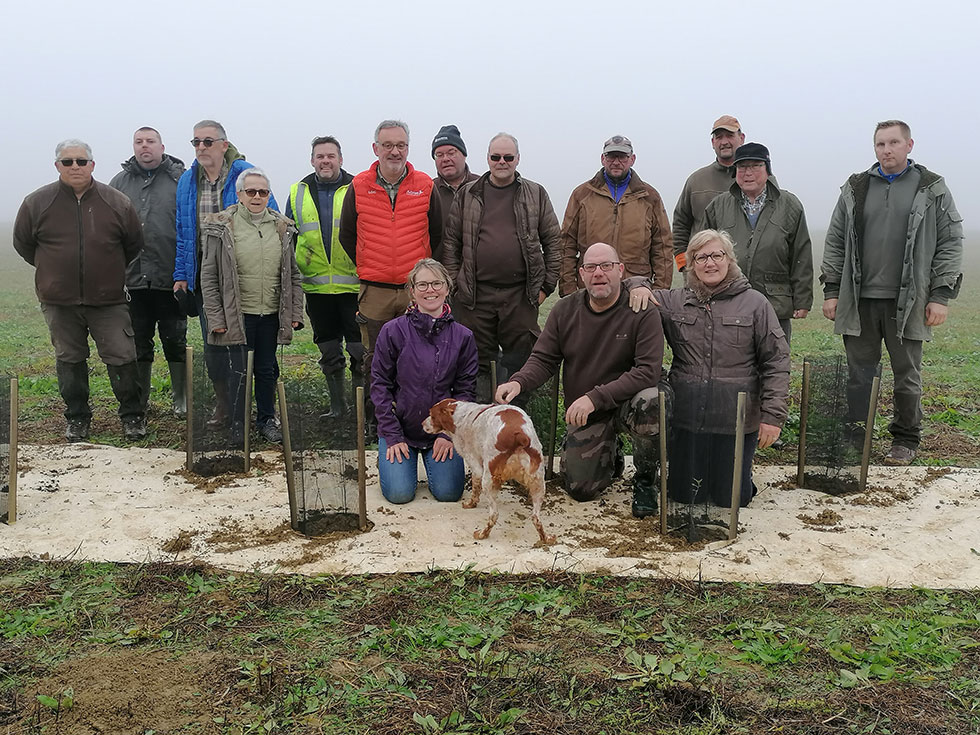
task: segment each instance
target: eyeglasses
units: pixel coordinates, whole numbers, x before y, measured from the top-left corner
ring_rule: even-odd
[[[62,166],[66,168],[70,168],[74,162],[79,168],[87,166],[91,159],[83,158],[64,158],[59,160],[59,162]]]
[[[594,273],[598,267],[602,272],[609,272],[613,270],[614,266],[619,265],[620,261],[606,261],[598,264],[594,263],[584,264],[580,267],[587,273]]]
[[[408,144],[404,142],[399,142],[395,143],[389,142],[378,143],[378,145],[386,151],[390,151],[396,149],[399,151],[404,151],[408,149]]]
[[[764,168],[766,165],[763,161],[752,161],[750,162],[740,162],[736,164],[736,170],[752,170],[760,168]]]
[[[249,197],[254,197],[257,195],[263,198],[270,196],[270,189],[260,189],[248,188],[244,189],[244,193]]]
[[[723,252],[718,251],[710,253],[700,253],[695,255],[693,259],[695,263],[702,265],[708,262],[709,258],[713,263],[720,263],[728,256]]]
[[[513,162],[516,157],[514,154],[490,154],[489,156],[490,160],[494,162],[498,162],[502,159],[506,162]]]
[[[199,147],[202,143],[206,148],[209,148],[217,141],[225,140],[225,138],[210,138],[210,137],[202,139],[195,137],[190,141],[191,145],[195,148]]]
[[[447,282],[443,280],[436,281],[416,281],[413,285],[414,289],[421,291],[436,290],[440,290],[446,286]]]

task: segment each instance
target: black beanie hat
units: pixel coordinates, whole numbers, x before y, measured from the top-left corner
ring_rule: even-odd
[[[732,164],[732,176],[734,179],[735,173],[735,167],[740,161],[753,160],[763,161],[766,166],[767,174],[772,175],[770,154],[767,147],[759,143],[751,142],[742,145],[737,148],[735,154]]]
[[[436,148],[445,145],[452,145],[462,152],[464,158],[467,154],[467,150],[456,125],[446,125],[441,128],[432,141],[432,157],[434,158]]]

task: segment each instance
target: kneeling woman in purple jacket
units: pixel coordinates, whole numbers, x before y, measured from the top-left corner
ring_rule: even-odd
[[[455,502],[462,496],[465,473],[464,463],[448,437],[430,435],[421,428],[432,406],[444,398],[472,401],[475,397],[478,356],[475,340],[471,331],[454,320],[446,301],[449,291],[449,273],[438,261],[427,258],[419,261],[408,275],[408,285],[413,302],[405,314],[384,324],[377,339],[372,366],[371,398],[376,408],[379,440],[378,461],[382,493],[389,502],[400,504],[414,500],[418,478],[418,456],[422,456],[430,491],[437,501]]]

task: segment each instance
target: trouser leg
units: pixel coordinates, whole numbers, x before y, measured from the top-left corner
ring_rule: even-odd
[[[152,368],[152,362],[137,361],[137,378],[139,386],[139,404],[144,415],[148,408],[148,399],[151,388]]]
[[[847,397],[849,422],[862,424],[866,421],[871,398],[871,391],[874,378],[879,372],[884,331],[878,317],[882,312],[873,302],[886,300],[860,299],[859,304],[859,313],[861,328],[861,335],[843,335],[843,341],[847,360],[848,374]]]
[[[257,419],[258,426],[275,420],[275,406],[276,386],[279,374],[279,368],[276,353],[278,329],[278,314],[259,316],[246,313],[245,322],[247,346],[254,352],[253,373]]]
[[[789,346],[791,342],[792,326],[792,319],[789,318],[785,319],[779,319],[778,321],[785,334],[786,341],[788,346]]]
[[[111,387],[115,396],[119,403],[119,416],[123,419],[131,417],[143,417],[143,411],[141,403],[141,394],[138,364],[135,361],[121,365],[106,365],[107,371],[109,375]]]
[[[593,421],[581,427],[568,427],[561,459],[560,470],[564,478],[566,489],[571,497],[581,502],[595,499],[611,484],[615,470],[616,436],[616,424],[614,415],[603,420]]]
[[[208,375],[214,386],[216,393],[220,393],[219,386],[226,388],[228,384],[230,364],[231,360],[229,347],[210,344],[208,339],[209,329],[203,302],[203,297],[200,287],[194,293],[199,313],[199,321],[202,334],[204,358]]]
[[[130,291],[130,301],[128,305],[133,332],[137,362],[152,362],[154,357],[154,336],[157,320],[154,308],[152,293],[148,289]]]
[[[898,341],[897,332],[885,333],[885,345],[888,352],[894,377],[894,408],[893,419],[889,427],[894,443],[914,450],[918,448],[921,438],[921,426],[923,414],[921,403],[922,384],[921,377],[922,341],[906,339]]]
[[[360,329],[362,342],[364,349],[365,377],[365,394],[370,397],[371,387],[371,364],[377,339],[383,325],[388,321],[404,313],[410,302],[410,296],[405,289],[392,289],[362,284],[359,296],[357,319]],[[377,425],[373,401],[369,399],[365,401],[366,425],[366,432],[370,435],[376,434]]]

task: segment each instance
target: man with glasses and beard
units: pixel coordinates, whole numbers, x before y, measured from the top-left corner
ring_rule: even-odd
[[[478,401],[491,400],[490,363],[503,351],[500,372],[508,376],[526,361],[540,331],[538,324],[538,306],[556,289],[560,262],[560,228],[548,194],[542,186],[517,174],[520,157],[517,139],[506,133],[500,133],[490,140],[487,158],[489,171],[459,190],[451,212],[443,250],[444,262],[456,287],[453,303],[454,317],[475,334],[480,360],[477,393]]]
[[[496,401],[505,404],[543,384],[562,368],[567,431],[561,462],[565,484],[569,495],[579,501],[595,500],[623,470],[618,450],[618,433],[629,432],[632,438],[636,471],[633,480],[633,516],[643,517],[657,513],[656,489],[658,482],[659,384],[664,347],[660,314],[654,307],[634,313],[629,304],[629,293],[622,285],[624,267],[616,250],[606,243],[595,243],[585,253],[578,273],[586,287],[559,301],[552,310],[527,362],[510,380],[497,388]]]
[[[217,214],[238,201],[235,185],[239,174],[252,166],[228,139],[224,128],[219,122],[205,119],[195,124],[191,143],[195,152],[195,162],[179,179],[177,191],[177,251],[173,280],[173,292],[192,292],[204,342],[204,356],[209,377],[214,385],[217,406],[208,424],[212,429],[224,426],[230,417],[229,388],[228,384],[229,354],[227,348],[208,343],[208,329],[200,287],[200,269],[202,254],[201,226],[209,215]],[[278,206],[273,195],[269,200],[268,207],[278,212]]]
[[[35,270],[36,292],[54,345],[59,390],[66,405],[66,438],[71,442],[88,440],[92,412],[89,404],[88,335],[92,336],[110,379],[110,385],[119,403],[119,414],[126,440],[139,440],[146,436],[145,415],[141,404],[134,336],[125,291],[127,265],[141,252],[143,237],[139,216],[127,196],[93,179],[94,162],[90,145],[74,138],[57,144],[54,161],[60,179],[27,195],[17,215],[13,235],[14,248]]]
[[[563,297],[583,286],[577,275],[579,264],[586,248],[596,242],[608,242],[620,253],[627,277],[638,276],[652,279],[660,287],[669,288],[673,275],[671,230],[662,199],[656,189],[643,181],[632,167],[635,160],[632,143],[626,136],[616,135],[605,141],[601,156],[601,169],[588,181],[578,186],[570,196],[562,226],[562,258],[559,291]]]

